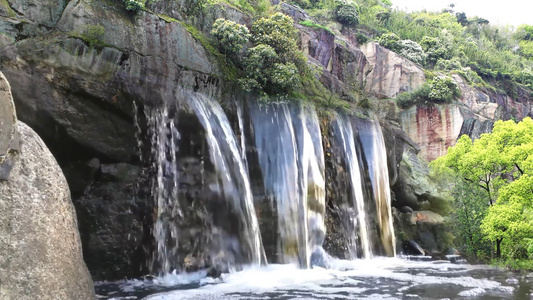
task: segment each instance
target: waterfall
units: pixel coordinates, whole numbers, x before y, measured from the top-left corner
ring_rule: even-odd
[[[361,172],[356,151],[356,146],[354,140],[355,137],[351,121],[345,116],[338,115],[334,123],[334,133],[337,140],[335,141],[341,145],[343,158],[346,165],[349,177],[351,190],[351,203],[342,203],[340,207],[342,219],[341,222],[346,239],[350,259],[354,259],[360,257],[369,259],[372,255],[370,248],[369,234],[367,220],[367,211],[365,207],[362,185]]]
[[[177,146],[180,135],[176,127],[174,117],[170,115],[168,107],[158,108],[153,108],[145,107],[144,112],[146,118],[148,133],[152,147],[151,150],[152,166],[156,173],[152,181],[152,185],[151,189],[156,208],[155,218],[153,232],[156,244],[156,251],[151,266],[152,271],[157,268],[164,273],[168,273],[175,264],[173,262],[176,258],[178,254],[178,235],[179,229],[176,221],[182,214],[179,204],[177,200],[178,194]]]
[[[314,109],[296,105],[278,104],[261,105],[256,103],[250,103],[250,116],[253,125],[255,145],[257,149],[259,164],[261,169],[266,196],[270,199],[274,213],[277,217],[277,228],[278,232],[277,243],[278,260],[283,263],[297,262],[301,267],[309,267],[311,253],[314,248],[322,245],[325,233],[324,217],[325,209],[325,194],[324,161],[319,123]]]
[[[248,262],[254,264],[259,264],[263,261],[264,251],[262,245],[258,223],[253,202],[253,198],[248,175],[248,171],[246,167],[244,154],[239,148],[236,137],[224,112],[218,103],[200,94],[190,94],[187,98],[188,105],[192,108],[205,130],[211,161],[214,165],[219,175],[219,185],[220,193],[226,201],[230,201],[234,209],[240,217],[241,227],[241,237],[240,242],[245,244],[246,249],[248,253]]]
[[[267,255],[274,262],[295,263],[304,268],[310,267],[312,254],[324,243],[326,231],[325,222],[326,195],[325,161],[320,124],[315,107],[292,103],[276,103],[260,104],[256,102],[236,103],[236,135],[220,103],[198,93],[182,92],[183,100],[177,105],[143,109],[150,149],[151,192],[154,202],[154,217],[153,232],[155,247],[151,268],[165,274],[182,265],[214,266],[222,264],[229,267],[241,263],[259,264],[267,262]],[[361,119],[338,115],[331,125],[338,156],[344,163],[346,190],[336,204],[349,258],[370,258],[375,254],[395,255],[395,245],[390,206],[390,192],[384,140],[379,123],[375,120]],[[263,244],[276,246],[266,253]],[[136,125],[142,133],[141,126],[136,112]],[[190,163],[196,163],[197,169],[187,169]],[[254,180],[253,190],[250,180],[252,176]]]
[[[357,125],[359,138],[362,146],[368,169],[368,173],[371,181],[373,197],[375,202],[377,222],[380,230],[379,234],[384,251],[387,256],[395,256],[396,250],[394,231],[392,223],[391,200],[386,150],[382,131],[378,120],[357,119]]]

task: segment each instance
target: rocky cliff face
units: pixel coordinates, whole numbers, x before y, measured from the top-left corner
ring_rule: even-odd
[[[471,87],[458,75],[452,75],[461,90],[462,95],[458,103],[439,105],[431,104],[417,105],[401,112],[400,116],[402,127],[407,133],[421,148],[423,157],[430,161],[446,153],[448,147],[453,146],[461,135],[466,134],[473,138],[477,138],[483,133],[490,132],[494,122],[501,119],[506,120],[513,118],[519,121],[527,116],[533,116],[533,102],[528,92],[520,87],[516,88],[514,99],[505,93],[486,89]]]

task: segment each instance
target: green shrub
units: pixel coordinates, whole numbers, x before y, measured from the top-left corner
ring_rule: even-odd
[[[433,81],[430,85],[431,89],[428,95],[429,99],[436,102],[450,102],[459,98],[460,96],[460,91],[456,83],[451,77],[447,76],[438,76],[433,79]]]
[[[400,39],[396,34],[392,33],[388,33],[381,35],[378,40],[378,43],[382,46],[389,49],[394,52],[399,53],[401,49],[400,40]]]
[[[125,6],[126,4],[126,9],[132,11],[136,12],[145,8],[145,1],[143,0],[124,0]]]
[[[458,70],[462,70],[462,66],[460,61],[458,57],[454,57],[450,59],[438,59],[435,66],[436,69],[445,71]]]
[[[87,42],[88,42],[90,47],[100,47],[104,45],[104,43],[103,38],[105,33],[105,29],[103,26],[99,25],[88,25],[84,30],[81,35],[81,38]]]
[[[299,52],[297,42],[298,31],[293,24],[293,19],[288,16],[281,13],[277,13],[267,18],[261,18],[252,25],[251,34],[252,32],[252,42],[256,45],[264,44],[272,46],[283,63],[295,59]]]
[[[439,59],[443,59],[445,60],[451,58],[450,52],[449,45],[438,38],[434,37],[424,36],[421,41],[420,44],[425,52],[427,56],[427,62],[430,66],[434,66]]]
[[[249,42],[250,34],[248,28],[245,26],[232,21],[220,18],[215,21],[213,28],[211,32],[218,40],[221,47],[225,52],[237,53]]]
[[[294,63],[280,63],[279,58],[274,49],[270,45],[261,44],[248,50],[248,54],[244,60],[243,64],[246,78],[240,80],[241,86],[245,91],[262,90],[268,94],[274,95],[287,94],[291,89],[299,83],[299,73]]]
[[[360,33],[357,33],[356,36],[357,42],[360,44],[364,44],[369,41],[370,38],[364,34]]]
[[[429,94],[431,90],[431,88],[429,84],[426,83],[418,89],[414,91],[410,92],[405,92],[398,95],[396,99],[398,107],[404,109],[416,104],[423,103],[427,102],[429,98]]]
[[[354,1],[350,0],[335,0],[335,11],[337,16],[337,20],[344,25],[353,26],[358,24],[359,20],[358,6]]]

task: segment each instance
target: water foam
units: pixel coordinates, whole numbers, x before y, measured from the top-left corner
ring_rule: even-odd
[[[468,268],[471,266],[447,264],[433,264],[429,262],[423,262],[405,261],[393,258],[377,258],[379,259],[350,261],[340,260],[332,260],[330,269],[317,268],[304,270],[299,268],[295,265],[272,265],[261,267],[249,267],[240,272],[225,274],[214,284],[204,285],[197,289],[173,291],[150,296],[144,299],[154,300],[203,299],[254,299],[273,298],[290,295],[300,299],[340,299],[344,298],[349,299],[394,299],[398,296],[402,298],[414,294],[408,290],[416,287],[428,285],[435,286],[444,286],[451,285],[461,288],[469,288],[469,290],[459,292],[457,296],[478,295],[491,290],[502,293],[512,293],[513,287],[503,286],[497,281],[486,279],[477,279],[470,276],[448,277],[434,275],[447,270],[456,270]],[[419,276],[422,272],[426,276]]]

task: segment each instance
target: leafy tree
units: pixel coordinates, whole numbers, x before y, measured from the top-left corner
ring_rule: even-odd
[[[496,256],[506,258],[527,258],[533,232],[533,120],[526,118],[518,123],[511,121],[500,121],[496,122],[492,133],[484,134],[478,139],[473,142],[466,134],[460,138],[455,146],[448,149],[448,153],[431,163],[433,169],[437,172],[443,173],[447,170],[462,180],[462,184],[467,184],[483,193],[483,196],[474,198],[476,202],[489,205],[486,215],[479,226],[484,237],[496,244]],[[467,202],[473,199],[460,199],[459,201]],[[469,196],[458,194],[461,198]],[[456,189],[461,186],[458,182]]]
[[[216,20],[213,26],[211,33],[218,39],[219,43],[224,50],[233,53],[237,53],[248,43],[250,36],[249,30],[246,26],[239,24],[233,21],[221,18]]]

